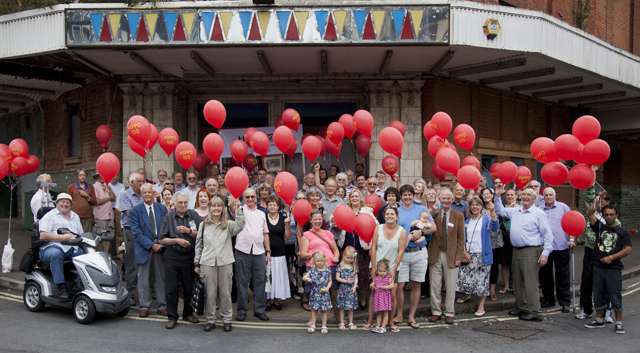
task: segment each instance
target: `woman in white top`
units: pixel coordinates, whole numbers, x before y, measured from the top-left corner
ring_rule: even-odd
[[[479,304],[475,316],[482,316],[485,314],[484,305],[486,298],[490,293],[490,271],[493,260],[493,255],[490,236],[490,231],[495,231],[499,229],[499,224],[494,203],[488,203],[476,196],[471,199],[469,206],[472,216],[466,220],[465,231],[465,249],[463,266],[460,267],[456,291],[466,293],[456,301],[461,304],[470,299],[471,294],[479,296]],[[483,215],[482,211],[485,206],[490,216]]]
[[[376,226],[372,240],[371,251],[371,277],[375,276],[376,267],[378,262],[385,258],[389,260],[389,274],[396,286],[391,290],[392,298],[392,312],[390,317],[394,317],[396,303],[397,275],[407,244],[407,239],[406,230],[396,223],[399,215],[397,208],[393,207],[386,207],[384,215],[386,223],[378,226]],[[374,293],[372,291],[369,298],[369,317],[364,329],[370,329],[374,315],[373,308]],[[391,330],[397,333],[398,329],[391,321]]]

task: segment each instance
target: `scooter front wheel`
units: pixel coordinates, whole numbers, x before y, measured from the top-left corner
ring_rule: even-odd
[[[35,312],[42,311],[46,304],[41,300],[41,296],[42,292],[39,284],[35,282],[29,282],[25,287],[23,294],[24,303],[28,311]]]
[[[74,315],[79,323],[83,324],[87,324],[93,321],[95,316],[96,312],[95,306],[92,300],[85,295],[80,295],[74,302],[73,309]]]

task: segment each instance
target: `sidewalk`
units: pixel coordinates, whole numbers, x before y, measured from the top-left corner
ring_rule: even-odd
[[[24,273],[18,270],[20,260],[30,246],[31,232],[24,230],[24,221],[20,219],[12,219],[11,237],[12,245],[15,250],[13,261],[13,271],[9,273],[0,273],[0,287],[18,290],[22,291],[24,286]],[[301,309],[300,300],[288,299],[283,303],[283,311],[277,311],[273,309],[267,313],[271,318],[307,318],[309,313]],[[487,300],[485,304],[485,311],[503,311],[515,308],[515,298],[511,293],[503,294],[497,293],[498,301]],[[623,272],[623,279],[627,279],[640,274],[640,251],[634,251],[622,260],[625,265]],[[575,250],[575,290],[579,291],[580,280],[584,250],[584,246],[580,245]],[[456,304],[455,309],[457,314],[476,309],[478,301],[478,297],[473,297],[464,304]],[[8,218],[0,219],[0,241],[3,248],[6,243],[8,230]],[[427,316],[431,311],[428,296],[425,300],[421,298],[416,316]],[[368,315],[367,311],[357,310],[353,313],[357,319],[366,319]],[[409,309],[408,294],[406,291],[404,310],[406,318]],[[501,276],[495,290],[498,291],[504,287]],[[253,313],[253,299],[249,301],[249,313]],[[632,245],[635,240],[632,235]],[[138,307],[131,307],[136,311]],[[578,300],[578,293],[575,298]],[[120,262],[116,261],[119,266]]]

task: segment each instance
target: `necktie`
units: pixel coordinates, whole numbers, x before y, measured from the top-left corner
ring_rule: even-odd
[[[149,206],[149,218],[151,226],[152,231],[155,237],[156,233],[156,228],[154,214],[153,214],[151,206],[150,208]]]
[[[446,213],[442,212],[441,236],[441,248],[442,252],[447,250],[448,235],[448,229],[446,217]]]

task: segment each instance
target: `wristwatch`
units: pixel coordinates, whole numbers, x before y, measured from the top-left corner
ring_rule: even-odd
[[[271,250],[267,250],[264,252],[268,253],[271,253]]]

